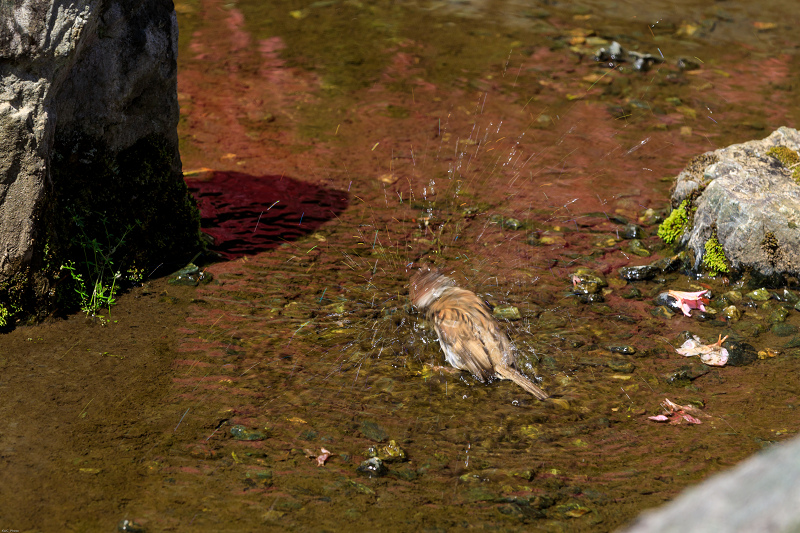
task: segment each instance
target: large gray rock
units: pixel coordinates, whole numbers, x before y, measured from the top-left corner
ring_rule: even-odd
[[[751,268],[764,275],[781,274],[797,275],[800,271],[800,187],[796,180],[799,173],[767,153],[771,148],[784,147],[796,152],[800,149],[800,131],[782,126],[766,138],[733,145],[698,156],[678,175],[671,202],[676,207],[686,199],[696,207],[692,227],[680,238],[680,244],[687,246],[696,254],[695,268],[699,267],[705,251],[704,247],[714,231],[732,267],[736,269]]]
[[[742,463],[731,470],[713,477],[694,488],[686,490],[672,502],[654,511],[646,512],[618,533],[795,533],[800,531],[800,439],[796,438],[787,443],[776,445]]]
[[[185,255],[197,245],[198,215],[182,179],[177,136],[177,22],[171,0],[22,0],[0,2],[0,319],[9,305],[14,311],[39,312],[48,307],[56,295],[51,288],[61,275],[59,265],[72,258],[80,268],[84,248],[95,239],[113,252],[113,268],[145,268],[168,257]]]

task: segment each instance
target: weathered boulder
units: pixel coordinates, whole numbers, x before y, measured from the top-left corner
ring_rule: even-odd
[[[751,269],[765,276],[785,274],[800,275],[800,165],[800,131],[782,126],[766,138],[733,145],[703,154],[693,159],[678,176],[672,195],[672,205],[681,216],[672,217],[674,226],[660,229],[661,236],[675,238],[678,244],[690,248],[695,254],[695,269],[703,265],[712,270],[724,270],[724,263],[735,269]],[[679,212],[682,204],[685,215]],[[687,224],[679,224],[682,217]]]
[[[13,313],[40,314],[52,308],[59,296],[56,286],[69,286],[74,277],[66,276],[61,266],[70,263],[91,284],[101,271],[124,274],[129,270],[145,270],[172,257],[186,256],[198,247],[199,216],[182,178],[177,135],[177,24],[172,0],[124,0],[116,2],[97,0],[27,0],[23,2],[0,2],[0,325]]]
[[[644,513],[631,524],[617,533],[713,533],[717,532],[736,533],[786,533],[800,531],[800,439],[795,438],[788,442],[774,445],[728,471],[717,475],[698,485],[683,492],[673,501],[658,509]]]

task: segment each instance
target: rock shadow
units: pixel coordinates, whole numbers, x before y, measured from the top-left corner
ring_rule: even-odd
[[[214,243],[209,248],[228,260],[272,249],[284,242],[295,240],[316,230],[325,222],[341,213],[349,204],[346,192],[328,189],[285,176],[257,176],[236,172],[211,171],[199,176],[186,178],[187,186],[194,197],[200,210],[202,231],[213,237]]]

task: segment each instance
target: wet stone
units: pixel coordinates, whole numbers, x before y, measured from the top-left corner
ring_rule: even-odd
[[[654,305],[665,307],[674,313],[682,313],[681,308],[678,303],[677,299],[668,294],[668,292],[660,292],[654,300]]]
[[[619,269],[619,273],[622,278],[628,281],[642,281],[654,278],[659,272],[659,270],[654,268],[650,265],[640,265],[642,266],[623,267]]]
[[[612,345],[607,348],[613,353],[618,353],[626,355],[632,355],[636,353],[636,349],[630,345]]]
[[[235,425],[231,427],[230,432],[235,440],[248,441],[257,441],[266,439],[266,434],[262,432],[255,430],[251,430],[242,425]]]
[[[581,267],[569,274],[573,284],[573,292],[576,294],[595,294],[600,292],[604,288],[608,286],[606,279],[599,273],[593,270],[587,268]]]
[[[634,239],[629,242],[627,249],[632,254],[642,257],[647,257],[651,255],[651,252],[644,245],[639,239]]]
[[[772,326],[771,330],[773,334],[779,337],[786,337],[797,333],[799,329],[798,327],[790,324],[782,323],[778,323]]]
[[[730,322],[734,322],[738,321],[741,317],[741,312],[737,309],[735,305],[729,305],[723,309],[721,313],[724,318]]]
[[[694,361],[679,367],[673,371],[664,375],[664,377],[669,383],[673,383],[684,380],[693,380],[710,372],[710,367],[698,361]]]
[[[631,287],[629,290],[622,294],[622,298],[629,299],[638,299],[642,297],[642,291],[635,287]]]
[[[146,529],[141,525],[134,521],[126,519],[124,519],[118,523],[117,528],[118,533],[145,533]]]
[[[749,298],[756,301],[765,301],[769,300],[771,296],[769,292],[766,288],[760,288],[755,290],[754,290],[745,294],[745,297]]]
[[[169,276],[168,283],[174,285],[197,286],[201,283],[208,283],[214,278],[210,273],[200,270],[200,268],[192,263],[189,263],[188,265]]]
[[[372,421],[363,420],[360,425],[359,430],[365,437],[377,442],[381,442],[387,439],[388,433],[376,423]]]
[[[519,310],[516,306],[510,305],[501,305],[494,307],[492,313],[495,318],[507,320],[519,320],[522,318]]]
[[[779,307],[773,311],[770,315],[769,320],[770,323],[775,324],[781,323],[785,321],[789,313],[789,311],[783,307]]]
[[[799,301],[796,305],[795,303],[794,309],[798,311],[800,311],[800,303]]]
[[[787,342],[784,346],[784,348],[790,349],[791,348],[800,348],[800,337],[793,337],[792,339]]]
[[[604,297],[600,292],[595,294],[579,294],[578,299],[580,302],[585,304],[600,303],[605,301]]]
[[[778,301],[788,303],[793,305],[799,302],[800,298],[792,291],[786,288],[785,288],[773,294]]]
[[[371,446],[367,451],[367,456],[377,458],[386,463],[400,462],[404,462],[406,459],[405,451],[398,446],[394,440],[390,440],[386,446]]]
[[[672,272],[678,269],[681,264],[680,255],[674,255],[676,256],[667,257],[657,260],[650,264],[651,267],[658,270],[662,273],[667,273]]]
[[[621,232],[621,236],[625,239],[640,239],[645,236],[642,227],[636,224],[626,224]]]
[[[722,299],[725,304],[734,304],[740,302],[743,298],[742,292],[733,290],[725,293],[721,296]]]
[[[616,372],[625,373],[631,373],[636,369],[635,365],[631,362],[623,360],[611,360],[606,363],[608,367],[612,370]]]
[[[725,344],[729,355],[727,364],[730,366],[744,366],[752,363],[757,360],[757,353],[753,346],[747,343],[736,341],[727,341]]]
[[[665,306],[658,306],[650,311],[651,316],[658,318],[670,319],[676,314]]]
[[[388,473],[388,469],[378,457],[371,457],[360,464],[357,468],[357,472],[369,478],[375,478],[384,476]]]

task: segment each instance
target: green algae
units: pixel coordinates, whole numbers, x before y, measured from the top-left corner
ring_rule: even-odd
[[[676,208],[670,214],[658,228],[658,236],[667,244],[674,244],[688,228],[689,218],[687,211],[688,202],[685,200]]]
[[[730,271],[728,264],[728,260],[725,254],[722,246],[717,237],[715,231],[710,238],[705,242],[704,247],[705,252],[702,259],[702,265],[714,275],[718,273],[726,273]]]

